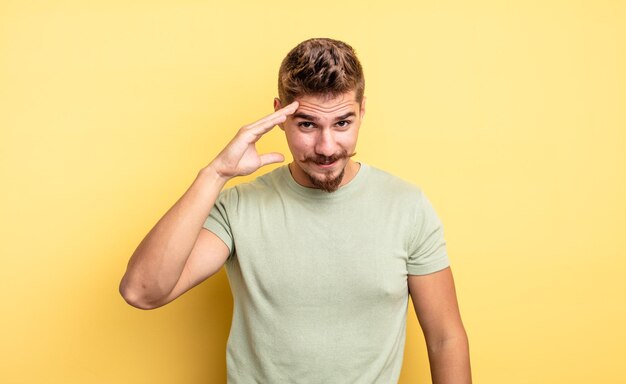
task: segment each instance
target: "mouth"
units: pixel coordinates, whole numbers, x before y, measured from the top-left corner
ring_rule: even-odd
[[[313,164],[317,168],[323,170],[329,170],[335,167],[343,158],[342,156],[331,156],[327,157],[323,156],[320,156],[313,159],[310,159],[309,163]]]
[[[320,165],[326,165],[334,163],[341,159],[345,158],[346,156],[339,154],[340,155],[324,156],[321,155],[308,157],[304,159],[304,162],[309,162],[314,163]]]
[[[318,161],[314,162],[315,165],[320,168],[325,169],[332,168],[337,162],[337,160],[331,159],[323,161]]]
[[[303,162],[311,164],[315,167],[319,169],[325,170],[329,170],[333,168],[342,161],[349,158],[355,154],[349,155],[344,151],[330,156],[316,155],[305,158]]]

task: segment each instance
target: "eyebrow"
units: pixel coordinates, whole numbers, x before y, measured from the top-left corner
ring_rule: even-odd
[[[318,117],[300,112],[293,114],[294,119],[295,118],[300,118],[306,120],[314,121],[318,121],[319,119]],[[347,118],[356,116],[356,112],[349,112],[345,114],[335,118],[336,121],[347,119]]]

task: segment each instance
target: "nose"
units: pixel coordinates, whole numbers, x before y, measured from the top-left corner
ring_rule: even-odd
[[[334,155],[337,151],[337,146],[332,130],[328,129],[321,129],[318,136],[315,148],[315,152],[319,155],[328,156],[328,157]]]

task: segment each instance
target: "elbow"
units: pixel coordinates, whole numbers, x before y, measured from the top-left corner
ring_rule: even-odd
[[[123,299],[130,305],[136,308],[144,310],[150,310],[155,309],[161,306],[163,304],[158,304],[148,299],[144,293],[143,295],[144,289],[133,287],[124,278],[121,282],[119,287],[119,291]]]
[[[431,340],[427,340],[427,347],[429,354],[435,354],[440,352],[444,350],[454,349],[455,350],[462,350],[466,351],[469,350],[469,344],[467,335],[464,329],[458,329],[455,333],[451,333],[437,338],[431,338]]]

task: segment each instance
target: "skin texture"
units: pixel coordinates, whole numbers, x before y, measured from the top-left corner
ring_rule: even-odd
[[[120,284],[120,293],[129,304],[142,309],[153,309],[168,303],[219,271],[229,256],[229,249],[216,235],[202,227],[205,220],[226,182],[234,177],[251,174],[265,165],[284,161],[284,156],[278,153],[258,154],[255,143],[277,125],[284,131],[293,160],[289,166],[295,181],[306,187],[333,190],[349,183],[359,171],[359,164],[350,159],[355,150],[360,126],[365,112],[365,98],[361,104],[355,101],[354,91],[334,98],[307,96],[299,98],[295,102],[283,107],[277,98],[274,102],[275,112],[253,123],[241,127],[235,136],[209,165],[203,168],[187,191],[157,223],[139,245],[133,254]],[[439,272],[422,276],[408,276],[408,289],[426,340],[434,384],[471,384],[468,342],[459,312],[451,270],[447,268]]]
[[[427,346],[433,384],[467,384],[472,382],[470,364],[468,339],[461,318],[458,306],[452,272],[449,268],[427,275],[408,275],[408,287],[418,320],[423,331]]]
[[[365,113],[365,99],[359,104],[355,99],[355,92],[354,91],[329,99],[325,97],[308,95],[298,98],[299,108],[280,125],[285,133],[286,139],[294,161],[289,165],[293,178],[300,184],[306,187],[326,189],[331,192],[350,182],[358,172],[359,165],[348,157],[355,151],[360,126]],[[281,101],[275,98],[274,105],[275,110],[279,110],[281,106]],[[325,181],[329,184],[330,188],[324,188]]]
[[[120,293],[130,305],[143,309],[152,309],[165,305],[218,271],[228,258],[229,250],[219,237],[202,227],[204,222],[222,189],[228,180],[234,177],[251,174],[264,165],[284,161],[283,155],[278,153],[258,154],[255,144],[258,140],[277,125],[283,123],[287,116],[295,112],[299,104],[295,102],[255,122],[241,127],[235,136],[210,164],[202,169],[188,190],[157,223],[146,236],[132,255],[120,284]]]

